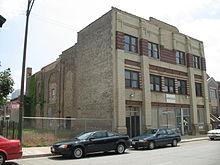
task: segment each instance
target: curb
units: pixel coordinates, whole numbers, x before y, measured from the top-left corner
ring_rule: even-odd
[[[45,154],[30,155],[22,156],[23,157],[19,159],[22,159],[34,158],[41,157],[46,157],[51,156],[54,154],[47,153]],[[209,138],[207,137],[202,137],[204,138],[199,138],[187,139],[181,140],[180,144],[181,143],[184,143],[198,141],[209,140]]]
[[[31,158],[44,157],[52,156],[52,154],[39,154],[37,155],[29,155],[23,156],[19,159],[26,159]]]
[[[181,140],[180,144],[181,143],[192,142],[196,141],[209,140],[209,138],[207,137],[202,137],[204,138],[199,138],[189,139]]]

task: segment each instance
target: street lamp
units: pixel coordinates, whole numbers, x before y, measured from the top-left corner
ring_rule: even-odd
[[[20,104],[19,117],[18,134],[18,138],[21,142],[22,140],[22,133],[23,119],[24,103],[24,86],[25,70],[26,56],[27,40],[28,30],[29,16],[35,0],[28,0],[28,4],[26,14],[26,20],[25,33],[24,42],[23,57],[22,70],[21,83],[20,100]]]

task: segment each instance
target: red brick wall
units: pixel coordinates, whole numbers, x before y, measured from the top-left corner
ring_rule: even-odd
[[[189,75],[185,72],[177,71],[178,70],[169,69],[157,66],[151,65],[149,65],[149,69],[152,70],[159,71],[160,72],[164,72],[177,75],[187,76]]]
[[[119,49],[124,50],[124,33],[120,32],[117,31],[116,34],[116,49]]]
[[[176,64],[176,59],[175,52],[176,54],[175,50],[170,50],[163,47],[165,46],[160,45],[160,59],[161,61],[173,64]]]
[[[193,69],[193,55],[188,53],[186,54],[187,60],[187,67],[192,67]]]
[[[132,65],[132,66],[136,66],[140,67],[141,66],[140,62],[133,61],[125,59],[125,64]]]
[[[140,55],[148,56],[148,41],[144,39],[140,39]]]
[[[131,100],[127,100],[124,102],[128,105],[142,105],[142,101],[135,101]]]
[[[204,57],[201,57],[201,70],[207,71],[206,70],[206,61]]]
[[[153,106],[166,107],[177,107],[186,108],[190,108],[190,105],[188,104],[181,104],[167,103],[153,102],[151,102],[152,107]]]

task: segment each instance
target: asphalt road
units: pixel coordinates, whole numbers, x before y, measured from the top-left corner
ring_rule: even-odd
[[[110,153],[104,153],[89,155],[87,157],[80,159],[73,159],[60,157],[56,156],[48,157],[35,158],[23,159],[15,160],[7,162],[6,165],[220,165],[220,140],[216,141],[212,141],[204,140],[205,141],[200,141],[184,143],[179,144],[177,147],[167,147],[159,148],[152,150],[148,150],[144,149],[138,150],[128,149],[125,154],[119,155],[115,154],[114,152]]]

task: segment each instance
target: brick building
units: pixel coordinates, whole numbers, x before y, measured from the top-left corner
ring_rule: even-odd
[[[216,80],[212,77],[208,79],[208,87],[209,97],[210,109],[211,121],[213,128],[217,127],[220,123],[220,82],[216,81],[214,81]]]
[[[112,127],[116,132],[127,133],[131,136],[140,135],[146,128],[159,127],[167,127],[177,129],[183,134],[193,134],[202,133],[210,128],[208,91],[207,88],[204,50],[202,42],[183,34],[175,27],[153,18],[147,20],[115,8],[110,11],[83,29],[78,34],[78,39],[76,44],[63,52],[56,61],[44,67],[38,72],[32,76],[29,68],[27,72],[29,83],[31,78],[35,80],[36,94],[36,116],[87,118],[109,118],[113,120]],[[30,95],[28,88],[26,93]],[[41,102],[42,98],[44,103]]]

